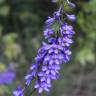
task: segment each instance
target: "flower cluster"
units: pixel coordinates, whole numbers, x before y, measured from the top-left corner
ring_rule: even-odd
[[[45,22],[44,34],[45,40],[46,38],[48,42],[46,44],[44,41],[41,48],[39,48],[38,53],[35,59],[35,64],[32,64],[31,68],[30,66],[30,71],[28,73],[25,77],[26,84],[28,87],[33,79],[35,80],[35,83],[34,88],[37,89],[40,94],[44,91],[49,92],[51,87],[52,87],[52,81],[58,79],[60,74],[59,73],[60,67],[62,63],[65,63],[69,61],[70,59],[71,52],[70,50],[70,46],[73,42],[72,38],[75,32],[74,31],[72,26],[67,23],[62,19],[62,15],[64,15],[66,19],[71,20],[69,21],[74,21],[75,19],[75,15],[70,15],[66,13],[65,12],[63,8],[64,7],[60,7],[58,11],[56,11],[53,13],[53,17],[48,17],[48,18]],[[25,90],[16,90],[14,96],[23,96],[23,91]],[[57,24],[57,26],[59,26],[58,30],[54,30],[56,29],[52,26],[55,24]],[[68,5],[73,7],[76,6],[72,3],[68,1]]]

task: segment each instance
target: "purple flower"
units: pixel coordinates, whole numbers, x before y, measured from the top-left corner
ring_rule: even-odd
[[[13,91],[13,96],[24,96],[22,88],[19,86],[18,86],[16,90]]]
[[[75,8],[77,6],[73,3],[69,2],[68,4],[70,7]]]
[[[52,34],[53,36],[54,30],[52,28],[48,28],[44,30],[44,35],[46,39],[51,37]]]
[[[57,20],[61,21],[59,19],[61,14],[60,11],[62,10],[57,10],[59,11],[56,11],[53,13],[53,17],[51,17],[49,16],[47,20],[45,22],[45,28],[48,28]]]
[[[55,19],[56,18],[49,17],[48,18],[45,22],[45,27],[49,27],[50,26],[54,23]]]
[[[68,5],[73,8],[77,7],[76,6],[76,5],[68,0],[67,1]]]
[[[60,10],[56,11],[53,13],[54,18],[57,19],[59,18],[61,14],[60,15]]]
[[[59,36],[58,41],[60,45],[66,47],[64,46],[69,47],[73,42],[74,41],[66,36],[64,37],[60,37]]]
[[[31,66],[29,71],[25,77],[26,85],[29,85],[36,75],[38,66],[37,64],[32,64],[32,66]]]
[[[49,92],[49,87],[50,89],[51,85],[52,84],[44,82],[42,81],[43,82],[37,81],[36,82],[34,88],[38,89],[38,93],[43,93],[41,92],[45,91]],[[49,78],[49,80],[50,80],[50,79]]]
[[[73,21],[77,20],[76,19],[75,15],[68,15],[67,13],[67,16],[68,20]]]
[[[71,37],[76,33],[73,31],[73,27],[72,26],[67,24],[68,23],[64,23],[61,27],[60,29],[60,33],[64,36],[68,35],[66,36]]]
[[[8,84],[12,83],[12,82],[14,79],[16,75],[14,71],[9,70],[5,70],[7,71],[0,72],[0,84]]]
[[[36,63],[39,64],[41,63],[47,51],[45,50],[44,50],[43,46],[40,48],[39,48],[37,56],[35,58]],[[43,42],[43,45],[45,45],[47,44]]]

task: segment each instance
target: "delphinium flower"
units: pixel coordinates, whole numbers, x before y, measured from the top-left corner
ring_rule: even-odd
[[[59,10],[58,10],[54,12],[52,17],[49,16],[47,20],[45,22],[44,32],[44,36],[47,41],[48,42],[43,42],[42,46],[39,49],[36,57],[35,58],[35,63],[31,66],[29,71],[25,77],[25,85],[28,86],[30,85],[32,80],[33,80],[34,78],[35,82],[34,88],[37,89],[38,93],[40,94],[44,91],[49,92],[52,86],[52,84],[53,80],[57,80],[58,79],[60,75],[59,72],[61,64],[64,63],[68,62],[72,53],[70,49],[70,46],[73,42],[72,38],[75,33],[72,26],[70,25],[65,21],[63,20],[68,19],[70,21],[74,21],[75,19],[75,15],[68,15],[67,12],[65,12],[63,4],[60,4],[63,6],[60,6]],[[22,95],[24,90],[26,90],[26,86],[23,91],[21,89],[21,91],[15,90],[15,92],[14,96],[24,96],[18,94],[22,93]],[[56,24],[57,24],[58,29],[55,27],[52,26]],[[70,2],[68,0],[68,6]],[[65,18],[62,18],[63,17]]]

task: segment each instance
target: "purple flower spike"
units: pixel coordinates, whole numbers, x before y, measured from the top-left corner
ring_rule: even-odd
[[[48,18],[45,22],[45,28],[43,32],[44,32],[44,36],[47,42],[43,42],[41,48],[39,48],[37,55],[35,58],[35,64],[32,64],[29,71],[25,77],[25,83],[27,86],[28,87],[33,79],[35,80],[35,84],[34,87],[38,92],[40,94],[45,91],[45,92],[49,92],[52,86],[52,82],[53,80],[57,80],[60,76],[59,72],[61,64],[64,63],[68,62],[72,53],[70,50],[70,46],[73,42],[72,38],[75,33],[72,26],[67,23],[63,20],[67,19],[62,18],[66,15],[68,20],[73,21],[75,21],[76,18],[75,15],[71,15],[67,14],[63,8],[63,6],[60,6],[59,11],[55,11],[53,14],[53,17],[48,17]],[[20,88],[13,92],[14,96],[23,96],[23,92]],[[67,2],[71,7],[75,7],[75,4],[69,2],[69,0],[67,0]]]
[[[37,79],[35,83],[34,88],[38,90],[38,93],[42,93],[44,91],[49,92],[51,87],[52,87],[52,80],[56,80],[58,79],[60,75],[59,73],[60,67],[63,62],[65,63],[69,61],[70,59],[71,51],[69,49],[71,48],[69,48],[70,46],[73,42],[73,40],[71,39],[74,34],[73,27],[69,25],[66,23],[62,24],[64,25],[60,25],[59,35],[57,39],[57,37],[52,38],[52,36],[54,33],[53,29],[49,28],[48,28],[44,30],[44,35],[46,39],[47,37],[48,41],[50,40],[51,41],[47,43],[43,43],[43,45],[38,51],[38,53],[35,59],[36,63],[37,64],[33,64],[30,69],[30,72],[26,75],[25,80],[26,80],[26,84],[29,85],[32,80],[36,77],[37,77]]]
[[[22,88],[21,88],[19,85],[15,91],[13,91],[13,96],[24,96]]]

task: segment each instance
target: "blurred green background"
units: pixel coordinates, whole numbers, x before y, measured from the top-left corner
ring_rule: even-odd
[[[23,86],[24,82],[24,77],[27,72],[27,71],[30,66],[34,61],[35,60],[33,60],[37,53],[37,50],[41,45],[42,40],[44,40],[43,34],[42,29],[43,31],[44,21],[46,20],[47,16],[52,15],[52,14],[58,7],[58,3],[56,4],[53,3],[49,0],[0,0],[0,71],[5,70],[10,63],[14,68],[16,72],[16,77],[12,84],[8,85],[0,85],[0,96],[12,96],[12,92],[17,85],[20,84]],[[44,96],[96,96],[96,0],[73,0],[74,3],[76,3],[76,9],[73,10],[68,8],[65,9],[69,11],[76,14],[77,19],[75,23],[72,23],[76,32],[76,33],[73,39],[74,39],[74,43],[72,46],[72,52],[73,52],[71,60],[68,64],[62,64],[61,72],[61,76],[59,80],[55,81],[54,80],[53,86],[50,93],[46,95],[44,92]],[[29,87],[29,92],[31,92],[33,84]],[[35,92],[30,96],[37,96],[37,92]]]

